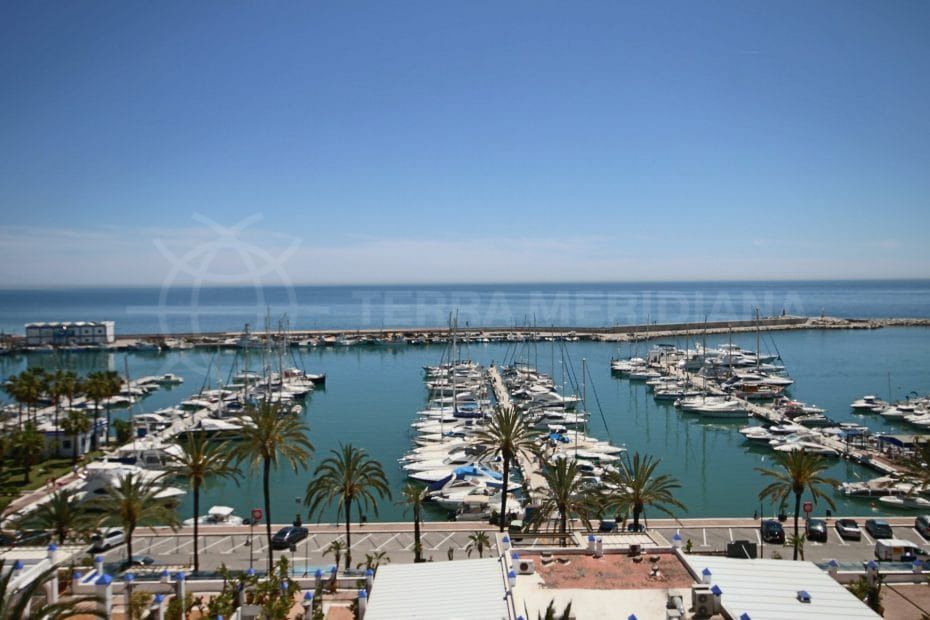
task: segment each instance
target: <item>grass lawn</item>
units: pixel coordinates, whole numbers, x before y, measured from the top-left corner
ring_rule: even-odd
[[[25,491],[30,491],[44,486],[48,478],[57,478],[70,472],[72,468],[72,457],[55,457],[41,462],[33,466],[30,473],[30,481],[27,485],[23,483],[24,475],[24,468],[18,463],[12,460],[8,460],[4,469],[4,478],[5,476],[3,495],[10,496],[15,496]],[[89,462],[102,455],[102,451],[86,453],[83,463]],[[83,462],[79,461],[79,466]]]

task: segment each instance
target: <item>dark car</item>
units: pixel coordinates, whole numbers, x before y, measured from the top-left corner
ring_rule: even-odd
[[[273,548],[278,550],[287,549],[292,546],[307,538],[309,534],[307,527],[291,526],[280,529],[272,538],[271,544]]]
[[[765,520],[761,526],[761,534],[763,542],[783,544],[785,541],[785,532],[781,524],[775,520]]]
[[[893,532],[891,527],[885,520],[870,519],[865,522],[865,528],[867,532],[877,539],[887,539],[894,538]]]
[[[617,522],[605,520],[600,522],[598,531],[601,533],[611,533],[617,530]]]
[[[17,532],[15,539],[12,544],[12,546],[22,547],[25,546],[47,546],[51,541],[51,534],[42,530],[34,530],[30,531],[23,531]]]
[[[806,525],[806,539],[812,541],[827,542],[828,537],[826,523],[823,519],[808,519]]]
[[[155,564],[155,559],[150,556],[144,555],[134,555],[131,559],[123,562],[119,567],[123,570],[133,567],[140,567],[151,566]]]
[[[835,528],[838,534],[842,539],[851,540],[861,540],[861,531],[856,521],[852,519],[838,519],[835,524]]]
[[[925,539],[930,540],[930,516],[923,515],[925,516],[920,516],[915,519],[915,528],[918,533]]]

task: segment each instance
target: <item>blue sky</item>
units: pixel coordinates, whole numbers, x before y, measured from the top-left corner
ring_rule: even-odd
[[[182,261],[219,259],[233,281],[246,253],[303,283],[903,277],[930,277],[930,114],[929,4],[925,2],[581,2],[395,2],[387,3],[147,2],[5,2],[0,9],[0,166],[0,285],[161,283]],[[215,255],[203,249],[236,224],[242,226]]]

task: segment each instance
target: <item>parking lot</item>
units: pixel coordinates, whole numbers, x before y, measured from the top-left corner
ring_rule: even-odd
[[[252,566],[263,567],[267,552],[267,542],[263,528],[255,528],[253,537],[247,532],[214,534],[202,527],[200,537],[200,562],[202,570],[214,570],[223,565],[232,570],[244,570]],[[376,523],[360,527],[352,527],[352,565],[366,562],[366,554],[384,553],[386,558],[382,562],[413,562],[414,535],[410,531],[379,531]],[[193,539],[190,533],[160,532],[155,536],[145,529],[137,531],[133,539],[133,556],[151,556],[158,565],[178,566],[191,564],[193,560]],[[297,571],[331,566],[334,562],[333,553],[323,554],[334,540],[345,541],[345,534],[333,531],[317,532],[311,531],[310,536],[296,545],[296,550],[275,550],[275,556],[287,556]],[[481,524],[475,524],[474,530],[431,530],[422,532],[421,537],[424,559],[436,561],[448,561],[450,550],[454,559],[468,558],[469,537],[475,530],[482,529]],[[126,560],[126,545],[121,545],[106,552],[104,556],[106,563]],[[494,534],[489,531],[489,540],[494,544]],[[477,558],[479,553],[473,549],[471,556]]]
[[[757,544],[766,558],[780,557],[791,560],[793,553],[792,546],[762,542],[759,527],[737,526],[721,526],[685,527],[661,527],[652,529],[653,534],[658,532],[670,542],[676,531],[680,532],[684,544],[691,540],[694,552],[721,550],[725,549],[727,544],[739,540],[746,540]],[[864,519],[857,520],[861,530],[861,540],[844,540],[838,535],[834,526],[836,519],[828,519],[827,524],[827,542],[804,541],[804,559],[817,562],[833,559],[840,561],[866,561],[874,558],[875,539],[864,529]],[[909,523],[905,520],[893,520],[892,527],[895,538],[909,541],[923,548],[930,548],[930,543],[913,528],[913,519]],[[793,521],[783,523],[786,535],[790,537],[793,532]],[[805,532],[803,520],[799,526],[801,533]]]
[[[786,545],[763,543],[757,522],[746,519],[696,519],[687,521],[655,520],[648,534],[662,543],[670,544],[676,532],[680,533],[686,548],[689,540],[694,552],[724,551],[730,542],[745,540],[757,544],[765,558],[792,558],[792,548]],[[263,528],[256,527],[251,537],[248,528],[224,528],[220,531],[204,526],[199,537],[202,570],[214,570],[222,565],[237,570],[263,566],[267,543]],[[352,565],[364,563],[366,554],[384,553],[388,561],[396,563],[413,562],[414,537],[409,523],[370,523],[363,526],[352,525]],[[468,557],[469,536],[476,530],[486,530],[493,545],[494,529],[479,523],[424,523],[421,536],[424,559],[441,561],[464,558]],[[179,531],[139,529],[134,537],[133,554],[137,556],[151,556],[157,565],[189,566],[193,559],[193,540],[190,530]],[[858,518],[862,536],[860,541],[840,539],[834,526],[837,519],[827,519],[827,542],[805,541],[804,559],[815,561],[866,561],[874,558],[875,539],[864,529],[864,518]],[[344,530],[331,526],[311,526],[309,537],[297,545],[295,550],[276,551],[276,556],[288,556],[295,568],[314,571],[319,567],[330,567],[334,562],[333,553],[323,554],[334,540],[345,541]],[[915,530],[913,518],[889,518],[895,537],[908,541],[930,550],[930,543]],[[558,545],[558,538],[551,535],[528,535],[519,542],[522,548]],[[104,553],[105,561],[117,563],[126,559],[126,545],[120,545]],[[625,533],[615,541],[623,545],[638,541],[631,538],[639,535]],[[784,524],[786,535],[790,536],[793,524],[791,519]],[[613,546],[613,539],[604,535],[604,548]],[[473,549],[471,557],[478,557]]]

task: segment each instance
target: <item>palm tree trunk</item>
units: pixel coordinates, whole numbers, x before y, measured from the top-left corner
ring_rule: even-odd
[[[199,572],[199,549],[198,545],[199,519],[199,489],[200,485],[198,480],[195,478],[193,485],[193,518],[194,516],[193,533],[194,573]]]
[[[59,420],[60,400],[56,397],[55,404],[54,425],[55,433],[54,452],[56,457],[59,456],[59,451],[60,447],[59,442]]]
[[[422,561],[421,532],[420,534],[420,509],[415,506],[414,509],[414,532],[415,542],[414,546],[415,556],[415,563],[418,563]]]
[[[506,526],[508,525],[507,520],[506,506],[507,502],[507,491],[509,486],[510,460],[509,455],[504,455],[503,470],[503,483],[501,503],[501,509],[499,517],[499,531],[504,532]]]
[[[79,434],[75,434],[73,441],[73,454],[72,463],[73,465],[77,463],[78,455],[78,448]]]
[[[567,546],[567,514],[564,510],[560,510],[560,531],[562,535],[561,538],[561,546]]]
[[[108,403],[106,407],[106,412],[107,426],[105,438],[105,445],[109,445],[110,441],[111,417],[110,404]]]
[[[351,533],[350,529],[351,515],[351,500],[347,499],[345,502],[346,530],[346,542],[345,565],[345,569],[349,570],[351,563]]]
[[[795,492],[796,497],[794,517],[794,545],[793,560],[797,561],[799,551],[798,547],[799,519],[799,514],[801,506],[801,493]]]
[[[93,424],[91,442],[91,450],[96,451],[98,447],[98,439],[97,424],[99,417],[99,401],[94,401],[94,409]]]
[[[643,510],[642,506],[634,505],[633,510],[633,522],[632,526],[635,531],[639,531],[639,517]]]
[[[271,525],[269,477],[270,479],[270,458],[264,457],[263,482],[263,486],[266,524],[266,531],[268,550],[268,575],[270,576],[273,572],[273,555]]]
[[[127,553],[127,561],[131,563],[132,557],[132,539],[135,526],[130,526],[126,531]]]

